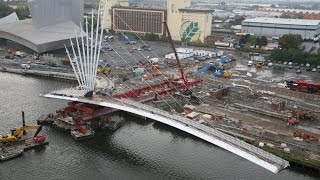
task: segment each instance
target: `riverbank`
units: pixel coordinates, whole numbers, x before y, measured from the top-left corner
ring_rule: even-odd
[[[273,154],[286,160],[290,162],[291,165],[303,166],[301,167],[305,168],[309,168],[319,172],[317,173],[320,173],[320,161],[319,159],[320,157],[316,157],[314,154],[315,157],[311,158],[312,157],[306,157],[306,154],[302,154],[298,152],[293,152],[287,153],[278,149],[272,148],[266,146],[265,145],[262,149]]]
[[[19,74],[28,76],[45,77],[55,79],[69,80],[76,81],[76,78],[74,74],[58,72],[50,71],[33,70],[31,69],[20,69],[10,68],[2,67],[1,69],[0,67],[0,72],[4,72],[11,73]]]

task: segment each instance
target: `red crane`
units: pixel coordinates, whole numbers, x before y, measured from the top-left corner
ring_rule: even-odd
[[[186,88],[189,88],[189,84],[187,79],[186,78],[184,74],[183,68],[179,59],[177,52],[175,48],[175,46],[172,40],[171,34],[168,27],[167,23],[164,21],[165,28],[168,34],[168,38],[174,52],[178,66],[181,77],[181,78],[183,81]]]

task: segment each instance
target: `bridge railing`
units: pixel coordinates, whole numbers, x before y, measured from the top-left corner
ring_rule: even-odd
[[[120,101],[127,104],[134,106],[139,109],[142,109],[151,113],[166,117],[167,118],[175,120],[188,125],[194,128],[196,128],[205,132],[221,139],[229,143],[229,144],[237,146],[255,154],[263,158],[270,160],[275,163],[285,167],[289,166],[289,162],[280,158],[257,147],[247,143],[239,139],[219,131],[214,128],[209,127],[200,123],[199,122],[188,119],[175,114],[170,113],[166,111],[150,106],[130,100],[126,99],[121,99]]]

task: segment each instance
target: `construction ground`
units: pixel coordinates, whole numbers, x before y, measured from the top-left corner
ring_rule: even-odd
[[[203,61],[193,60],[181,60],[184,71],[190,82],[202,79],[201,83],[192,88],[192,93],[176,92],[166,96],[160,96],[150,104],[164,108],[168,108],[164,102],[172,101],[172,96],[181,101],[172,102],[176,107],[175,111],[180,114],[201,123],[218,128],[222,131],[259,145],[265,144],[263,148],[290,160],[294,156],[300,158],[291,161],[320,170],[320,96],[313,94],[289,90],[279,85],[285,80],[298,80],[320,82],[319,72],[308,72],[302,68],[302,74],[297,74],[294,69],[286,68],[282,74],[273,74],[271,66],[263,66],[259,68],[247,66],[249,58],[248,53],[239,52],[232,50],[223,50],[225,55],[232,55],[234,59],[226,64],[226,68],[232,75],[228,78],[212,76],[212,71],[204,72],[198,75],[193,74],[199,69],[214,61],[219,57],[213,57]],[[150,54],[148,58],[141,56],[126,61],[116,60],[115,52],[123,52],[123,45],[117,49],[114,45],[114,51],[104,52],[103,56],[110,65],[102,72],[115,83],[112,95],[118,94],[161,82],[179,78],[180,76],[176,61],[163,58],[166,53],[170,52],[169,43],[150,43],[152,50],[159,55],[157,62],[150,63],[151,52],[145,52]],[[39,59],[27,58],[1,59],[0,67],[9,67],[21,68],[18,64],[29,62],[31,66],[37,67],[37,70],[46,69],[47,71],[72,72],[68,65],[62,63],[59,67],[43,68],[48,65],[39,65]],[[4,49],[2,54],[4,57],[8,50]],[[127,50],[132,49],[131,45],[126,45]],[[148,95],[156,95],[155,90]],[[210,50],[207,48],[199,48],[197,49]],[[134,52],[135,54],[144,52]],[[162,51],[157,52],[158,48]],[[183,82],[177,81],[178,84]]]

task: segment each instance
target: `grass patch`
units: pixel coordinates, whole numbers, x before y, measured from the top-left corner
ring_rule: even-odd
[[[312,159],[309,158],[308,155],[300,154],[302,153],[293,152],[287,153],[283,151],[278,149],[274,149],[266,146],[265,145],[262,149],[273,154],[282,158],[292,163],[306,167],[312,168],[313,169],[320,170],[320,161]]]

